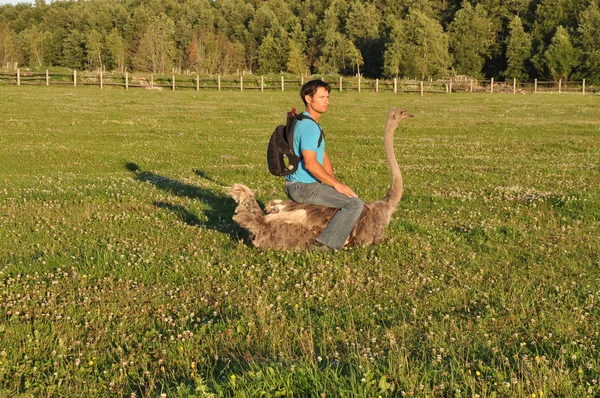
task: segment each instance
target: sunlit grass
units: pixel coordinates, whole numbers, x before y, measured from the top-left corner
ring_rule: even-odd
[[[390,107],[400,106],[415,114],[415,118],[403,121],[396,134],[396,151],[405,181],[405,193],[382,244],[328,254],[305,252],[263,252],[250,246],[247,234],[231,221],[235,204],[226,194],[226,187],[238,181],[250,186],[260,201],[283,197],[282,180],[268,175],[265,152],[268,136],[292,106],[301,107],[297,93],[154,91],[55,87],[0,87],[0,395],[11,396],[274,396],[529,396],[599,396],[600,206],[600,108],[597,97],[568,95],[394,95],[390,93],[332,93],[332,106],[322,122],[337,175],[368,201],[380,199],[388,189],[389,175],[381,146],[385,116]]]

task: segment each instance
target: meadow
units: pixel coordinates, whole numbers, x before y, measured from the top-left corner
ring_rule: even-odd
[[[262,251],[252,247],[248,234],[231,220],[235,206],[226,189],[237,181],[252,188],[261,202],[284,197],[282,179],[267,174],[265,150],[270,133],[291,107],[302,108],[296,92],[100,90],[96,87],[0,87],[0,397],[16,397],[599,397],[600,393],[600,108],[599,96],[458,94],[425,96],[385,93],[332,93],[330,111],[321,119],[337,177],[351,186],[367,201],[379,199],[388,191],[390,177],[383,151],[383,129],[388,109],[399,105],[416,116],[401,122],[395,137],[396,151],[406,189],[382,244],[330,253]]]

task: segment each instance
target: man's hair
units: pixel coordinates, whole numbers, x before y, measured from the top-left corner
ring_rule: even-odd
[[[327,90],[328,93],[330,93],[331,89],[330,85],[322,80],[318,79],[309,81],[303,85],[300,91],[300,95],[306,107],[307,103],[304,96],[308,95],[312,98],[319,88],[322,87]]]

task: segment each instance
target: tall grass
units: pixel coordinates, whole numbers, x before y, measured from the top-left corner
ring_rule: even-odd
[[[332,92],[332,106],[322,122],[336,173],[367,201],[379,199],[387,191],[390,178],[383,152],[383,127],[388,109],[398,105],[415,114],[415,118],[403,121],[396,134],[396,151],[405,181],[405,193],[382,244],[330,253],[261,251],[251,247],[247,234],[230,220],[235,206],[225,188],[239,181],[254,189],[260,201],[284,197],[281,180],[267,174],[265,155],[267,137],[292,106],[301,107],[297,93],[221,92],[166,92],[3,86],[0,91],[0,396],[138,397],[283,396],[415,396],[492,397],[599,396],[600,359],[600,241],[600,106],[597,98],[565,95],[459,95],[429,96]]]

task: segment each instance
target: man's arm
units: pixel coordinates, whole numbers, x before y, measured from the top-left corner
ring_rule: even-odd
[[[331,162],[326,152],[324,153],[323,166],[328,173],[335,178],[335,176]]]
[[[337,181],[334,175],[330,160],[326,155],[325,157],[326,161],[324,161],[325,167],[318,162],[316,156],[316,152],[309,150],[304,150],[302,153],[303,160],[306,168],[311,174],[314,177],[322,183],[332,186],[337,191],[349,197],[358,197],[358,195],[348,186]]]

